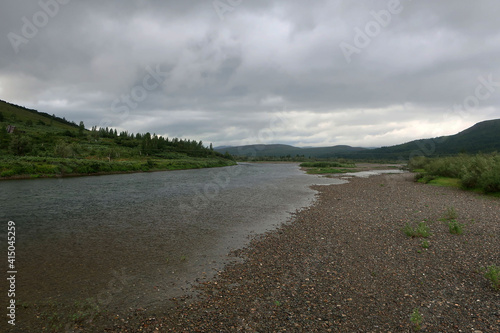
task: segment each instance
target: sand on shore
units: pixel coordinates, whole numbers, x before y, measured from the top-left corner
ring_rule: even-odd
[[[435,187],[414,182],[412,173],[374,176],[366,179],[354,178],[347,184],[314,187],[320,192],[314,205],[296,213],[289,223],[276,230],[254,239],[248,247],[233,254],[246,260],[229,265],[213,280],[197,286],[202,297],[194,299],[187,298],[178,299],[176,308],[144,317],[139,312],[117,322],[108,331],[133,332],[339,332],[410,332],[416,329],[415,321],[411,322],[411,316],[417,308],[421,318],[420,332],[500,332],[500,291],[494,290],[480,268],[491,265],[500,266],[500,200],[452,188]],[[429,226],[432,234],[429,238],[409,238],[402,230],[407,223],[415,225],[423,220]],[[464,233],[460,235],[450,234],[447,221],[441,220],[451,206],[457,213],[457,221],[464,225]],[[428,241],[428,249],[421,246]]]

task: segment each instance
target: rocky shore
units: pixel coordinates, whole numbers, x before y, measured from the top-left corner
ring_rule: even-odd
[[[500,291],[493,289],[489,280],[484,277],[481,268],[491,265],[500,266],[500,199],[451,188],[436,187],[413,182],[413,174],[378,175],[366,179],[352,178],[349,184],[315,187],[320,192],[314,205],[296,213],[288,224],[253,240],[249,247],[232,254],[246,260],[229,265],[214,279],[198,286],[201,297],[177,299],[175,308],[155,315],[138,313],[117,321],[107,332],[410,332],[500,332]],[[409,237],[402,231],[406,224],[416,225],[424,221],[433,235],[427,238]],[[460,235],[449,233],[449,210],[456,212],[455,220],[463,226],[464,233]]]

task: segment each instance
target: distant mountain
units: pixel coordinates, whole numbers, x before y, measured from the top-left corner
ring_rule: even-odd
[[[228,152],[230,154],[236,156],[260,157],[267,156],[279,157],[288,155],[292,157],[299,156],[318,158],[327,158],[339,153],[346,153],[367,150],[364,148],[354,147],[343,145],[328,147],[302,148],[289,145],[277,144],[258,144],[256,145],[251,145],[232,147],[223,147],[225,148],[218,147],[214,150],[224,153]]]
[[[500,119],[495,119],[481,122],[476,124],[469,128],[454,135],[438,137],[430,139],[415,140],[407,143],[386,147],[369,150],[362,152],[340,154],[340,157],[371,159],[389,159],[406,160],[413,156],[419,155],[430,156],[443,156],[464,153],[475,154],[480,152],[487,153],[496,151],[500,151]]]
[[[275,144],[263,145],[251,145],[235,147],[215,148],[220,152],[225,153],[226,151],[235,156],[252,156],[256,157],[269,156],[279,157],[289,155],[293,157],[298,155],[307,157],[318,158],[332,158],[339,157],[355,159],[375,159],[398,160],[408,160],[410,157],[418,155],[433,156],[440,156],[451,155],[461,153],[467,153],[474,154],[479,152],[490,153],[488,152],[500,151],[500,119],[496,119],[480,122],[465,130],[454,135],[438,137],[430,139],[424,139],[416,140],[402,144],[387,147],[377,148],[364,148],[341,145],[330,147],[308,148],[301,148],[288,145]]]

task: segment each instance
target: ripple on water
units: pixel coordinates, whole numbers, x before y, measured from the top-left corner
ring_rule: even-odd
[[[3,219],[17,221],[19,270],[23,272],[23,279],[20,283],[20,298],[28,302],[37,302],[49,299],[71,303],[79,299],[100,299],[107,309],[152,308],[165,304],[165,299],[178,296],[198,279],[210,277],[227,262],[229,251],[248,245],[249,237],[277,227],[288,220],[293,212],[312,203],[316,192],[309,186],[346,183],[344,179],[305,175],[296,164],[241,164],[233,167],[77,178],[12,181],[3,183],[0,197],[3,207],[0,215]]]

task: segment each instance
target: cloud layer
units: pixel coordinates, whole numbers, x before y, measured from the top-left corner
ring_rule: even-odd
[[[42,0],[38,2],[9,1],[3,4],[0,16],[0,98],[79,122],[83,120],[87,126],[104,125],[136,132],[148,132],[174,137],[181,137],[212,142],[216,145],[234,145],[256,143],[286,143],[301,146],[317,146],[341,144],[368,146],[392,145],[418,138],[452,134],[482,120],[500,118],[500,67],[500,22],[496,16],[500,9],[500,2],[491,0],[471,2],[394,0],[361,2],[320,0],[312,2],[276,0],[156,1],[100,1]]]

